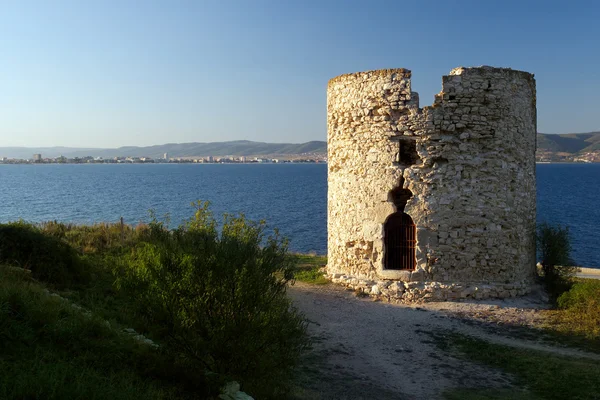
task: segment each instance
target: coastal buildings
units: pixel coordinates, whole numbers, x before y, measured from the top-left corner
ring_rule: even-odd
[[[35,154],[32,159],[24,159],[4,157],[0,158],[0,163],[5,164],[27,164],[31,163],[54,164],[109,164],[138,163],[193,163],[197,164],[212,163],[227,164],[231,163],[238,164],[267,163],[327,163],[327,156],[323,154],[295,154],[279,156],[278,158],[273,158],[266,156],[249,157],[247,156],[216,156],[194,157],[180,157],[174,158],[169,156],[168,153],[164,153],[163,157],[155,158],[145,156],[139,157],[135,156],[99,157],[88,156],[80,157],[67,157],[62,155],[54,158],[51,157],[43,158],[41,154]]]

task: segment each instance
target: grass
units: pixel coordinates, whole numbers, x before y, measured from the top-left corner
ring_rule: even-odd
[[[600,353],[600,280],[576,278],[570,282],[570,288],[557,299],[557,308],[541,311],[545,316],[545,323],[531,334],[539,338],[541,334],[551,343],[572,346],[591,352]]]
[[[588,339],[600,341],[600,280],[588,279],[578,279],[573,284],[569,291],[562,294],[558,299],[558,312],[555,313],[553,321],[556,330],[563,332],[573,333],[584,336]]]
[[[70,302],[50,294],[42,284],[32,279],[29,274],[0,266],[0,377],[0,399],[61,399],[74,398],[97,399],[173,399],[177,391],[173,385],[156,377],[162,357],[158,350],[140,343],[106,324],[103,319],[75,308]]]
[[[521,391],[513,389],[455,389],[447,392],[444,395],[445,399],[450,400],[538,400],[539,397],[532,396],[532,394],[527,391]]]
[[[526,391],[521,390],[489,389],[482,391],[478,389],[456,389],[446,393],[446,399],[532,399],[600,399],[600,362],[587,359],[577,359],[528,350],[517,349],[493,344],[460,335],[453,335],[443,340],[445,346],[458,350],[463,356],[471,360],[502,369],[516,377],[517,381]],[[573,279],[569,285],[569,289],[558,297],[556,309],[545,311],[548,317],[547,323],[540,332],[554,344],[568,345],[596,353],[600,353],[600,281],[589,279]]]
[[[306,254],[294,254],[289,256],[291,256],[296,264],[297,270],[295,274],[295,279],[307,283],[321,285],[327,284],[330,282],[323,275],[320,269],[327,264],[327,256],[322,256]]]
[[[450,400],[455,399],[532,399],[561,400],[568,398],[574,400],[600,399],[600,362],[583,358],[579,359],[554,355],[548,353],[515,348],[493,344],[466,336],[453,334],[442,339],[438,339],[442,348],[449,349],[456,351],[463,357],[504,371],[513,375],[520,388],[512,389],[475,389],[465,388],[450,390],[445,393],[445,398]]]

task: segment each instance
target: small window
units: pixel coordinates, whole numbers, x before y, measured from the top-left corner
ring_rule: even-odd
[[[416,148],[416,141],[413,139],[398,139],[398,154],[396,162],[398,164],[408,166],[416,164],[419,158]]]

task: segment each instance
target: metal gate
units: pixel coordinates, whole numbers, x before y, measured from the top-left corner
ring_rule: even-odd
[[[400,270],[414,270],[416,265],[415,249],[416,239],[416,227],[410,216],[405,213],[398,212],[391,215],[386,222],[384,231],[385,249],[385,269]]]

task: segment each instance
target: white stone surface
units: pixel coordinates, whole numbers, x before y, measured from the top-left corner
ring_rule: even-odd
[[[442,78],[442,88],[431,107],[419,108],[418,95],[411,91],[411,72],[404,69],[379,70],[339,76],[329,81],[328,89],[328,273],[337,280],[353,286],[361,286],[350,282],[397,280],[404,284],[400,299],[509,297],[526,293],[535,273],[535,194],[536,100],[534,75],[509,69],[487,67],[465,68],[459,67]],[[395,210],[390,191],[400,186],[413,193],[405,209],[417,226],[417,272],[384,269],[384,222]],[[410,162],[399,159],[400,147],[409,141],[415,142],[418,158]],[[383,295],[385,290],[377,283]]]

